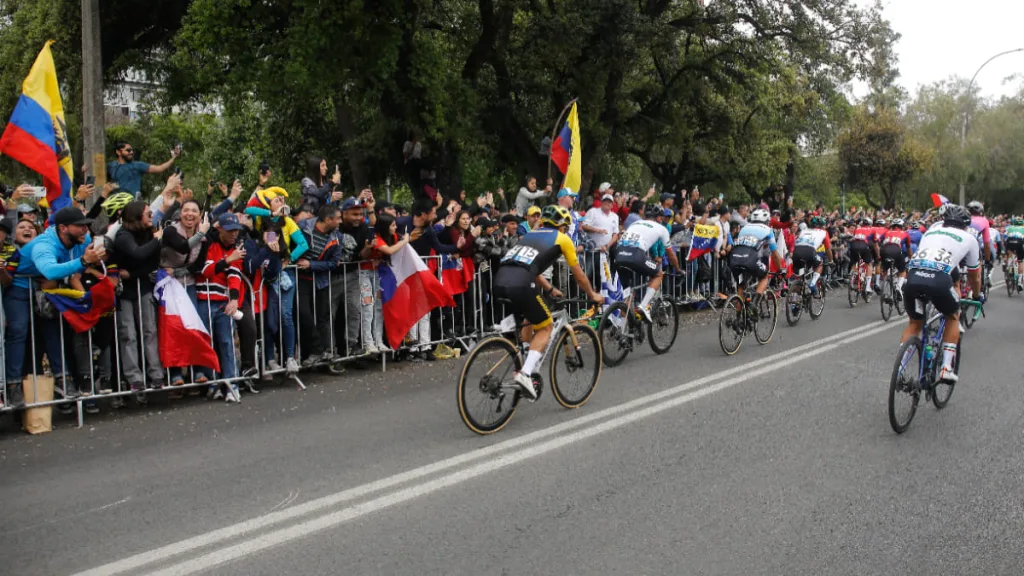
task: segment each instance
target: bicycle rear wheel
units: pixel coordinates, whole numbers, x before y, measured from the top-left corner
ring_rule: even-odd
[[[882,289],[879,300],[881,309],[881,313],[883,320],[887,322],[891,318],[894,306],[893,298],[894,300],[893,286],[891,278],[887,278],[882,285]]]
[[[719,325],[719,340],[723,352],[728,355],[734,355],[741,346],[745,333],[747,320],[746,315],[746,309],[740,296],[734,294],[726,300],[721,310]]]
[[[888,399],[888,414],[891,427],[898,434],[903,433],[909,426],[916,412],[920,396],[918,384],[921,380],[921,354],[922,346],[919,337],[914,337],[909,339],[900,346],[891,376]]]
[[[458,382],[458,408],[464,424],[473,432],[483,435],[492,434],[502,429],[513,416],[518,402],[519,392],[515,389],[514,372],[521,368],[521,362],[514,345],[503,337],[493,337],[483,341],[468,355]]]
[[[786,297],[785,309],[787,322],[789,326],[795,326],[799,321],[803,311],[803,287],[801,285],[799,290],[791,290]]]
[[[603,361],[606,366],[611,367],[617,366],[622,363],[631,350],[632,346],[632,339],[626,332],[630,320],[627,314],[627,305],[623,302],[618,302],[608,307],[601,318],[598,330],[603,352]]]
[[[651,304],[651,311],[652,323],[647,324],[647,331],[652,351],[659,355],[668,352],[673,345],[678,333],[679,323],[679,316],[675,304],[666,298],[658,297]]]
[[[971,330],[975,322],[975,316],[973,307],[964,303],[960,303],[960,320],[965,329]]]
[[[854,307],[857,303],[861,290],[859,274],[855,271],[854,271],[850,278],[848,285],[848,302],[850,307]]]
[[[1016,274],[1006,273],[1008,274],[1004,274],[1005,284],[1007,291],[1009,297],[1012,298],[1015,294],[1017,290],[1016,283]]]
[[[777,326],[778,316],[778,299],[775,293],[769,290],[762,296],[756,299],[755,307],[756,313],[756,322],[754,328],[755,339],[762,345],[767,344],[771,339]]]
[[[938,409],[944,408],[948,403],[953,393],[955,387],[955,383],[942,382],[938,382],[933,386],[932,397],[934,406]],[[961,361],[962,347],[962,333],[958,339],[956,355],[954,361],[954,371],[959,377],[959,370]]]
[[[812,319],[817,320],[823,314],[826,302],[826,294],[827,290],[826,283],[820,279],[817,288],[817,294],[811,294],[810,299],[809,314]]]
[[[550,363],[550,376],[552,391],[557,401],[565,408],[578,408],[587,402],[594,392],[601,373],[602,352],[599,334],[587,324],[570,325],[559,333],[554,349],[554,353]],[[578,350],[574,345],[568,329],[574,330],[579,346]]]
[[[905,301],[903,297],[902,289],[896,288],[894,283],[894,299],[895,307],[897,312],[901,317],[906,314]]]

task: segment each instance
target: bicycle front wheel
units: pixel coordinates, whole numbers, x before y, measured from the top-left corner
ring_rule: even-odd
[[[827,290],[826,283],[819,279],[819,281],[816,294],[811,293],[809,311],[811,319],[816,320],[821,317],[825,309],[826,293]]]
[[[747,311],[739,295],[731,295],[723,305],[720,316],[719,327],[719,337],[721,348],[726,355],[734,355],[741,346],[746,331]]]
[[[948,403],[952,395],[956,383],[944,382],[936,382],[933,387],[932,398],[934,406],[938,409],[944,408]],[[959,377],[959,370],[961,361],[962,349],[962,333],[958,339],[956,355],[954,361],[954,371]]]
[[[921,341],[917,336],[909,339],[900,346],[891,377],[888,401],[888,414],[891,427],[898,434],[903,433],[909,426],[915,414],[919,400],[920,392],[918,385],[922,378],[921,369]]]
[[[802,290],[798,291],[790,291],[787,296],[786,300],[785,309],[787,322],[789,326],[794,326],[798,323],[803,311],[803,297]]]
[[[493,337],[483,341],[468,355],[459,379],[458,388],[458,408],[464,424],[473,432],[483,435],[492,434],[502,429],[508,422],[515,412],[518,400],[518,393],[514,379],[514,373],[521,368],[521,361],[513,344],[507,339],[500,337]]]
[[[606,366],[611,367],[617,366],[622,363],[631,350],[632,344],[632,338],[627,332],[631,321],[627,314],[627,305],[623,302],[618,302],[608,307],[601,317],[598,330],[603,352],[603,361]]]
[[[778,318],[778,298],[774,292],[769,290],[765,294],[755,298],[754,304],[756,313],[756,322],[754,328],[754,335],[759,344],[763,345],[769,343],[776,329]]]
[[[968,330],[972,328],[975,322],[975,316],[973,307],[967,304],[961,303],[960,308],[960,320],[964,327]]]
[[[651,323],[647,325],[647,331],[652,351],[659,355],[668,352],[673,345],[678,333],[679,323],[679,316],[675,304],[666,298],[659,297],[652,302],[650,311],[652,319]]]
[[[550,376],[552,391],[559,404],[566,408],[578,408],[587,402],[593,394],[600,376],[602,360],[602,349],[598,333],[588,325],[582,324],[570,326],[559,333],[550,364]],[[569,330],[574,331],[579,347],[575,348]]]

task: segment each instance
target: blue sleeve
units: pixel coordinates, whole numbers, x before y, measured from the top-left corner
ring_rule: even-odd
[[[308,251],[309,247],[304,235],[298,228],[291,236],[292,249],[290,253],[290,258],[292,262],[296,262],[300,258]]]
[[[211,213],[212,219],[214,220],[231,209],[233,202],[229,199],[225,199],[214,208]]]
[[[453,254],[458,252],[458,248],[454,245],[444,244],[440,243],[440,242],[435,231],[431,230],[430,239],[430,246],[439,254]]]
[[[38,242],[32,249],[30,255],[31,260],[38,272],[48,280],[60,280],[68,277],[74,274],[84,271],[85,267],[79,259],[74,259],[64,263],[58,263],[56,256],[52,249],[52,246]]]
[[[244,213],[250,216],[255,217],[270,217],[271,215],[270,210],[260,207],[251,206],[245,208]]]
[[[138,161],[132,163],[137,172],[141,174],[147,174],[151,166],[149,163]]]

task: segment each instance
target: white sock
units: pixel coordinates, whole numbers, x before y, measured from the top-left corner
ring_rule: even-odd
[[[647,289],[641,301],[641,307],[646,309],[655,296],[655,290]]]
[[[952,369],[954,365],[955,356],[956,350],[956,344],[943,343],[943,366],[948,369]]]
[[[876,285],[879,285],[880,283],[880,276],[879,274],[875,274],[874,277],[874,281]]]
[[[816,285],[819,280],[821,276],[819,273],[815,272],[812,274],[811,283],[812,285]]]
[[[532,375],[538,363],[542,357],[542,353],[531,349],[528,354],[523,366],[522,371],[524,374]]]

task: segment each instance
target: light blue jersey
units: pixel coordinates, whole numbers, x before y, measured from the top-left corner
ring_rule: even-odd
[[[741,246],[753,248],[760,252],[766,248],[770,251],[775,251],[777,247],[774,234],[771,228],[764,224],[747,224],[741,228],[734,243],[735,248]]]

